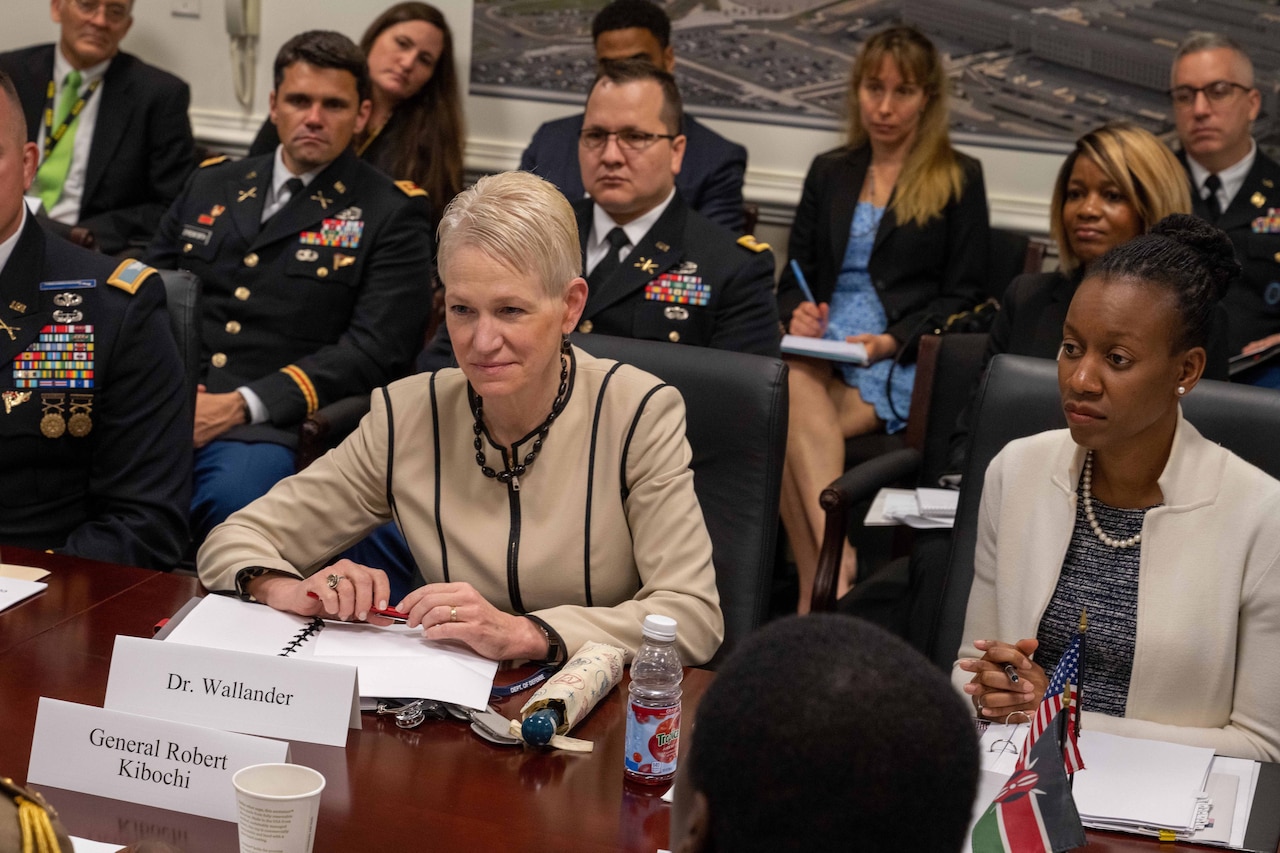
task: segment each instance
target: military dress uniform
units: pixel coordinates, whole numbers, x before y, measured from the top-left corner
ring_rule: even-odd
[[[136,261],[120,261],[78,248],[47,233],[28,215],[11,256],[0,273],[0,497],[0,542],[150,568],[170,569],[179,561],[187,545],[187,514],[191,485],[191,420],[182,366],[164,306],[164,288],[154,270]]]
[[[1222,302],[1229,319],[1228,343],[1231,354],[1239,353],[1246,344],[1280,332],[1280,165],[1258,149],[1254,163],[1240,189],[1214,224],[1228,234],[1235,247],[1236,256],[1243,268],[1243,275],[1228,291]],[[1201,190],[1192,185],[1193,213],[1207,221],[1211,218]],[[1179,155],[1185,166],[1187,157],[1184,153]]]
[[[655,223],[607,280],[592,288],[578,327],[579,332],[680,343],[777,357],[781,334],[773,292],[774,258],[768,246],[748,237],[738,238],[687,206],[678,191]],[[573,203],[584,255],[592,226],[594,202],[588,199]]]
[[[431,302],[433,242],[427,193],[408,182],[395,183],[346,150],[264,223],[261,215],[271,185],[275,154],[233,161],[215,157],[201,165],[166,215],[147,255],[153,265],[188,269],[203,280],[202,330],[203,382],[210,393],[227,393],[247,386],[267,408],[268,422],[236,426],[197,454],[193,525],[198,536],[289,472],[276,461],[270,474],[253,461],[246,464],[251,476],[236,472],[220,484],[207,480],[202,465],[207,452],[216,445],[243,458],[254,452],[243,443],[266,443],[293,449],[299,424],[319,408],[347,396],[367,394],[407,372],[420,348]],[[210,514],[201,509],[209,493],[227,488]]]

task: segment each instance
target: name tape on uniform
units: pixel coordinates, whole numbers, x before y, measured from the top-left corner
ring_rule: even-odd
[[[287,742],[228,732],[40,697],[27,777],[31,783],[228,821],[237,820],[237,808],[232,776],[240,769],[254,764],[288,762],[289,746]]]
[[[344,747],[349,728],[361,729],[356,666],[298,658],[216,649],[123,636],[116,637],[104,708],[254,735]]]

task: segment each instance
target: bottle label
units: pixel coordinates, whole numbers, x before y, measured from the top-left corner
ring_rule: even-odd
[[[629,712],[626,729],[626,745],[625,766],[628,771],[645,776],[666,777],[675,773],[676,768],[680,733],[681,707],[680,703],[664,708],[649,708],[633,702],[629,702]]]

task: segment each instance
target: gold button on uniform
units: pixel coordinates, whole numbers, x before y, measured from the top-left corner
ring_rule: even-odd
[[[593,328],[593,323],[589,320],[585,320],[579,325],[578,329],[581,333],[588,334],[592,332]]]
[[[235,298],[241,301],[245,301],[249,299],[251,292],[249,288],[241,286],[236,288],[234,292]]]
[[[255,253],[251,253],[243,258],[244,265],[251,268],[258,266],[259,261],[259,256]]]
[[[680,335],[678,331],[674,331],[669,332],[668,337],[669,341],[673,343],[678,343],[680,339]]]
[[[233,335],[238,334],[241,330],[241,325],[238,321],[233,320],[226,322],[225,328],[226,332]]]
[[[1276,252],[1274,256],[1274,260],[1278,263],[1280,263],[1280,252]]]
[[[227,362],[227,357],[225,353],[218,352],[212,355],[211,360],[212,365],[216,368],[221,368],[225,366]]]
[[[194,247],[192,243],[185,243],[183,247],[184,253],[188,253],[192,251]]]
[[[327,276],[329,272],[328,268],[324,267],[319,267],[316,271],[316,275],[321,278],[323,278]]]

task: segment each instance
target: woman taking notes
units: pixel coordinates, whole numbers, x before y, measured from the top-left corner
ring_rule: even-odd
[[[1194,390],[1205,365],[1205,345],[1216,302],[1240,271],[1227,236],[1195,218],[1178,214],[1092,263],[1066,315],[1058,364],[1059,388],[1068,428],[1010,442],[987,470],[979,517],[978,540],[964,635],[953,677],[984,717],[1003,721],[1011,712],[1035,708],[1084,608],[1090,617],[1082,696],[1083,729],[1211,747],[1223,755],[1280,760],[1280,513],[1280,483],[1199,434],[1182,416],[1179,401]],[[1004,672],[1007,663],[1017,669],[1017,683]]]
[[[784,270],[778,289],[779,313],[791,334],[863,343],[871,364],[864,368],[790,356],[790,419],[781,513],[795,555],[800,581],[798,611],[808,610],[824,521],[818,495],[843,471],[845,438],[881,430],[896,432],[904,427],[913,383],[915,343],[933,315],[947,315],[973,306],[984,284],[988,236],[988,214],[980,164],[950,148],[947,131],[947,82],[939,55],[924,35],[909,27],[893,27],[868,39],[851,74],[849,144],[816,158],[809,171],[791,235],[789,251],[817,302],[806,297],[791,266]],[[854,574],[855,555],[846,542],[839,593],[844,594]]]
[[[366,55],[372,89],[372,111],[364,129],[353,142],[359,156],[396,180],[410,180],[427,190],[437,215],[462,188],[464,129],[451,32],[442,12],[427,3],[405,1],[386,9],[366,30],[359,45]],[[280,142],[274,125],[267,120],[250,149],[250,155],[271,153]]]
[[[445,209],[440,228],[439,270],[446,287],[446,320],[460,367],[409,377],[373,394],[371,412],[341,445],[214,529],[197,555],[201,581],[212,590],[236,590],[287,612],[376,620],[369,609],[385,607],[390,594],[384,572],[334,557],[382,523],[394,519],[427,583],[393,604],[431,639],[455,640],[492,659],[562,660],[590,639],[635,652],[645,616],[653,612],[676,619],[681,658],[694,666],[710,659],[724,634],[708,536],[694,491],[682,398],[676,390],[636,368],[598,359],[570,346],[565,335],[576,326],[587,296],[575,216],[557,188],[531,174],[515,172],[483,178]]]

